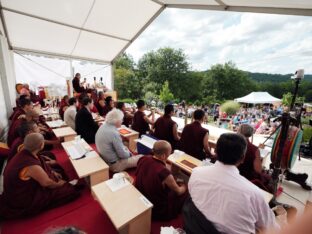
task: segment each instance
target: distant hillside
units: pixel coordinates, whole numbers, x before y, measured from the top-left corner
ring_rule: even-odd
[[[280,74],[276,74],[258,73],[254,73],[248,72],[251,78],[256,81],[259,82],[270,82],[275,83],[284,82],[290,80],[290,76],[293,74],[282,75]],[[311,81],[312,83],[312,75],[305,75],[304,80]]]

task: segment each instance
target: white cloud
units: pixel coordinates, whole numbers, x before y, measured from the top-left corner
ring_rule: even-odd
[[[126,51],[132,55],[136,61],[146,52],[164,47],[182,48],[187,55],[193,69],[200,70],[204,70],[209,69],[211,65],[218,63],[223,63],[230,60],[236,63],[239,68],[246,70],[257,72],[282,73],[291,73],[300,68],[305,68],[307,73],[312,73],[312,22],[311,17],[306,17],[279,15],[246,13],[223,12],[199,10],[166,9]]]

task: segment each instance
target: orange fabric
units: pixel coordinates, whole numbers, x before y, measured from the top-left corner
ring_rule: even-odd
[[[24,167],[19,173],[19,178],[24,181],[26,181],[30,179],[30,177],[26,175],[28,171],[29,167]]]

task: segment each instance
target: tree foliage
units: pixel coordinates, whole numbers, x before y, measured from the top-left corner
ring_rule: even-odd
[[[162,89],[160,93],[159,98],[162,102],[164,105],[165,103],[165,105],[174,100],[174,96],[171,92],[169,88],[169,82],[167,81],[165,81],[164,85],[163,83]]]
[[[266,91],[278,98],[282,98],[283,95],[293,91],[294,85],[289,75],[258,73],[252,73],[243,71],[236,67],[234,63],[230,62],[213,65],[208,71],[191,71],[187,57],[181,49],[175,49],[166,47],[155,51],[151,51],[143,55],[136,64],[131,56],[127,54],[123,54],[114,62],[115,89],[117,90],[119,98],[123,99],[128,98],[136,100],[140,98],[157,101],[159,98],[165,96],[164,91],[170,91],[176,101],[180,101],[184,100],[188,103],[200,103],[205,104],[222,103],[228,100],[244,96],[253,91]],[[304,97],[306,101],[312,102],[312,75],[306,75],[304,80],[301,82],[298,95]],[[174,100],[170,96],[171,99],[165,98],[165,102]]]

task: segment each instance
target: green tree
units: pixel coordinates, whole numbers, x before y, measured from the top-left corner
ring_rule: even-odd
[[[163,84],[162,89],[160,93],[159,98],[163,103],[163,104],[167,104],[168,103],[174,99],[174,95],[171,92],[169,88],[169,82],[167,81],[165,81],[164,86]]]
[[[288,92],[284,94],[283,95],[282,100],[282,104],[286,106],[290,107],[293,96],[293,94],[289,92]],[[297,95],[295,102],[298,103],[302,103],[300,104],[304,103],[305,98],[303,97],[298,97]]]
[[[135,70],[135,64],[132,57],[126,54],[122,54],[115,62],[114,67],[115,86],[115,90],[116,90],[120,99],[127,99],[125,98],[136,99],[142,97],[142,82],[140,78],[138,76],[136,71]]]
[[[151,82],[158,84],[155,88],[154,93],[159,94],[162,87],[161,85],[167,80],[169,83],[169,87],[172,92],[176,97],[180,98],[181,92],[180,86],[188,71],[189,65],[187,61],[186,56],[181,49],[177,50],[172,48],[162,48],[158,50],[146,53],[138,62],[138,73],[144,84],[147,84]]]
[[[204,97],[206,96],[215,97],[215,99],[220,101],[229,100],[246,95],[252,91],[254,91],[256,87],[255,82],[251,80],[247,72],[242,71],[237,68],[234,63],[228,62],[223,65],[219,64],[212,66],[210,70],[206,73],[203,84],[204,88]]]

